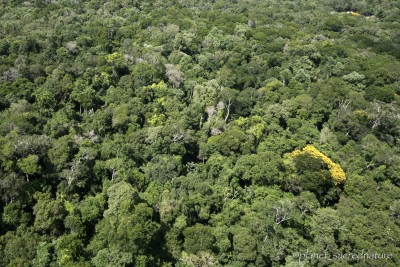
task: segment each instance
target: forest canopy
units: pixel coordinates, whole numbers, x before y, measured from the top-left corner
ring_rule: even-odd
[[[142,266],[360,266],[400,267],[400,1],[378,0],[345,1],[339,0],[262,1],[194,0],[140,0],[90,1],[72,0],[0,1],[0,266]]]

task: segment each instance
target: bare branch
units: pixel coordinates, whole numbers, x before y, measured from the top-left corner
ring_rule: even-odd
[[[226,123],[230,114],[230,108],[232,104],[231,98],[228,99],[228,104],[226,105],[227,113],[225,117],[225,121]]]

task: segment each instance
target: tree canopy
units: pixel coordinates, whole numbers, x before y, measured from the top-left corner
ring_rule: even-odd
[[[261,1],[187,0],[126,1],[78,0],[37,1],[2,0],[0,6],[0,266],[165,266],[381,266],[400,267],[400,66],[399,1],[379,0],[346,1],[342,0]]]

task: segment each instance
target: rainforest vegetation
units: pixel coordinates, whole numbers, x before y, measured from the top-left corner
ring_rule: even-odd
[[[10,267],[25,266],[51,267],[62,266],[101,267],[144,266],[230,266],[234,267],[257,266],[377,266],[400,267],[400,1],[386,0],[282,0],[89,0],[0,0],[0,266]]]

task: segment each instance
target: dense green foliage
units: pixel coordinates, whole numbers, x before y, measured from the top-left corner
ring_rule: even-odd
[[[400,266],[400,1],[378,0],[348,1],[340,0],[302,1],[155,0],[83,1],[79,0],[37,1],[3,0],[0,7],[0,266],[340,266]],[[383,253],[392,256],[388,259],[335,258],[350,253]],[[298,253],[326,253],[328,258],[298,259]],[[316,157],[306,153],[292,153],[312,144]],[[332,177],[335,169],[345,172],[345,180]]]

